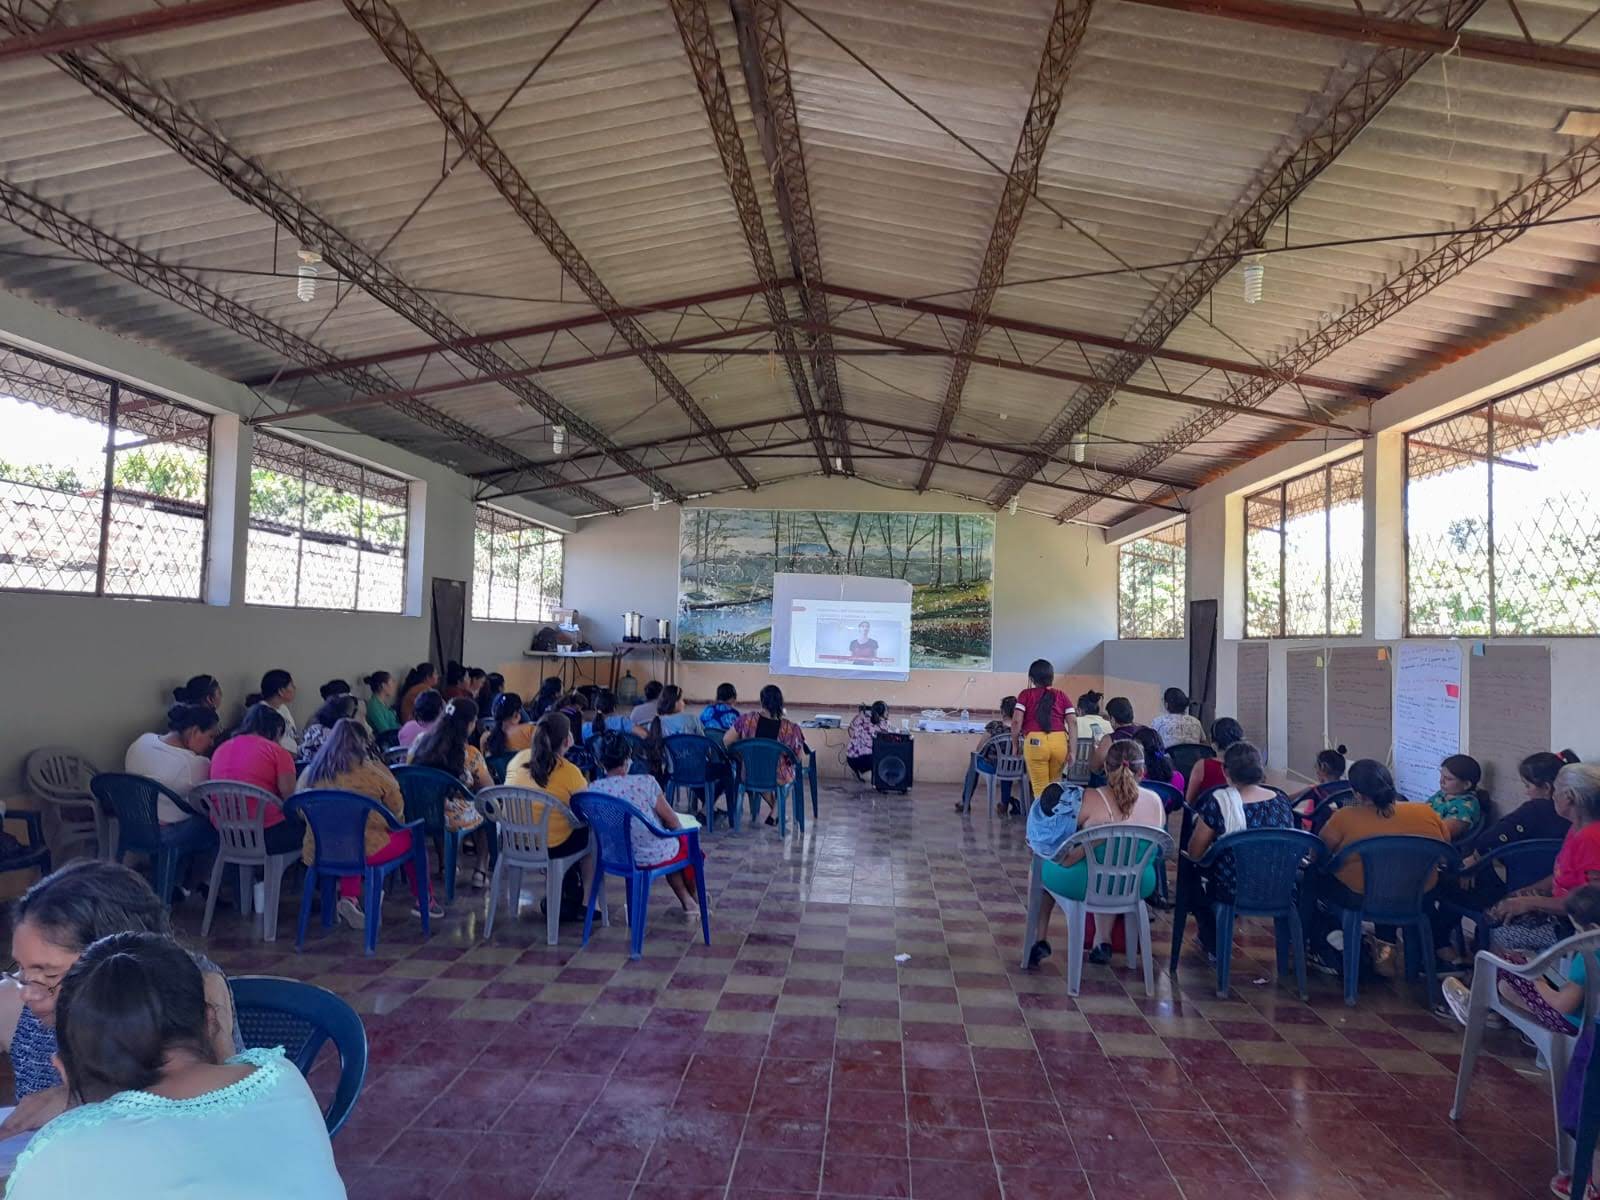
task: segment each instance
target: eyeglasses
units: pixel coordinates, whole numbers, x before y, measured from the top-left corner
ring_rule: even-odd
[[[27,978],[19,964],[14,962],[3,973],[5,977],[13,981],[24,991],[31,991],[51,998],[60,990],[65,974],[53,978],[47,977]]]

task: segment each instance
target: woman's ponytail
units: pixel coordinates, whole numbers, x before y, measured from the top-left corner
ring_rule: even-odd
[[[562,749],[571,733],[571,726],[567,716],[557,711],[551,711],[542,716],[536,724],[530,747],[529,770],[534,780],[541,787],[546,786],[561,757]]]
[[[1054,677],[1053,665],[1047,660],[1040,659],[1030,663],[1029,672],[1030,683],[1040,690],[1033,704],[1033,716],[1034,722],[1042,732],[1053,732],[1052,723],[1054,716],[1054,696],[1052,688]]]
[[[1107,784],[1105,789],[1123,820],[1131,813],[1137,801],[1145,768],[1144,748],[1134,739],[1125,739],[1113,743],[1108,751],[1106,761]]]

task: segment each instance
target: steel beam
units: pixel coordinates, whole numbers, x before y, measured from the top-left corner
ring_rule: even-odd
[[[1216,17],[1423,53],[1453,53],[1461,57],[1525,67],[1593,75],[1600,74],[1600,50],[1467,31],[1449,32],[1423,22],[1396,19],[1364,11],[1305,6],[1276,0],[1128,0],[1135,4]]]
[[[782,22],[782,0],[730,0],[748,95],[798,287],[801,308],[809,325],[827,326],[831,320],[809,190],[805,159]],[[847,474],[851,470],[850,449],[844,426],[844,406],[831,339],[824,333],[812,336],[809,347],[818,387],[838,455]]]
[[[249,14],[305,4],[309,0],[193,0],[188,3],[150,9],[117,17],[71,25],[51,25],[36,32],[23,34],[0,42],[0,61],[61,52],[81,47],[171,31]]]
[[[236,196],[273,219],[306,246],[315,248],[340,274],[486,374],[509,373],[513,365],[487,346],[470,343],[474,335],[408,284],[352,238],[307,206],[254,160],[234,149],[199,116],[125,61],[93,46],[50,56],[53,63]],[[603,432],[562,405],[552,395],[523,377],[505,384],[512,393],[551,422],[565,425],[572,439],[604,448],[612,446]],[[0,27],[19,35],[48,31],[51,8],[38,0],[0,0]],[[649,487],[675,500],[682,497],[632,459],[616,459]]]
[[[1500,202],[1477,223],[1497,229],[1454,235],[1366,297],[1314,331],[1277,361],[1286,372],[1307,368],[1366,333],[1523,233],[1523,224],[1545,220],[1600,183],[1600,140],[1599,136],[1584,143]],[[1204,414],[1161,440],[1128,464],[1128,471],[1146,471],[1218,427],[1230,417],[1221,413]],[[1256,407],[1277,390],[1269,383],[1253,381],[1233,391],[1231,402]],[[1058,514],[1061,520],[1073,519],[1098,500],[1112,497],[1120,485],[1120,473],[1096,498],[1079,501]]]
[[[823,439],[803,361],[798,348],[767,233],[765,221],[721,64],[720,52],[704,0],[671,0],[672,9],[684,48],[694,74],[753,265],[762,285],[762,294],[793,389],[812,436],[824,474],[834,472]]]
[[[1260,363],[1187,352],[1034,321],[990,315],[985,324],[990,328],[1138,354],[1240,375],[1277,379],[1271,368]],[[868,308],[887,307],[957,321],[965,320],[968,312],[964,309],[845,285],[827,284],[823,289],[831,295],[858,301]],[[1382,389],[1317,375],[1300,375],[1289,382],[1357,399],[1374,400],[1383,398],[1387,393]],[[840,318],[862,310],[852,305],[839,314]]]
[[[215,290],[201,280],[99,230],[71,214],[0,179],[0,216],[25,232],[48,241],[160,297],[223,326],[288,359],[330,371],[334,378],[360,392],[393,390],[393,379],[359,368],[333,368],[334,357],[315,344]],[[589,490],[563,480],[560,475],[419,401],[395,400],[395,409],[414,421],[481,454],[540,477],[548,487],[559,488],[587,503],[614,510],[617,506]]]
[[[429,343],[341,359],[339,365],[366,366],[448,352],[462,345],[486,345],[563,332],[610,322],[605,314],[596,312],[507,328],[473,336],[456,343]],[[668,311],[686,310],[730,299],[737,299],[760,294],[763,286],[754,283],[628,307],[624,311],[630,316],[642,316]],[[260,386],[275,379],[283,383],[314,375],[314,371],[303,368],[293,368],[270,375],[237,381],[251,387]]]
[[[670,368],[651,348],[649,336],[625,311],[492,135],[489,128],[388,0],[346,0],[345,9],[366,29],[380,49],[517,214],[595,306],[605,313],[614,329],[630,345],[654,378],[751,490],[758,486],[756,479],[742,465],[714,431],[714,425]]]
[[[1342,69],[1334,72],[1329,85],[1306,112],[1314,121],[1309,133],[1241,198],[1220,234],[1207,239],[1198,263],[1171,276],[1152,304],[1131,329],[1128,340],[1143,344],[1163,344],[1249,251],[1260,246],[1268,231],[1294,201],[1348,146],[1431,56],[1430,51],[1383,49],[1357,60],[1353,80]],[[990,500],[998,507],[1013,497],[1036,467],[1078,433],[1147,360],[1142,353],[1119,354],[1101,370],[1103,382],[1081,390],[1050,425],[1035,451],[1013,478],[995,489]],[[1485,2],[1481,0],[1399,0],[1397,14],[1406,18],[1420,18],[1453,36]],[[1249,386],[1276,391],[1277,381],[1257,381]]]
[[[1005,268],[1029,200],[1035,191],[1040,167],[1093,6],[1093,0],[1056,0],[1035,82],[1002,193],[940,410],[930,455],[915,487],[924,492],[958,413],[970,366],[984,332],[985,322],[1004,275]]]

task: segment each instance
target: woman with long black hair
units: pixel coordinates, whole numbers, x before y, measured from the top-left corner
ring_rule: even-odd
[[[1040,659],[1029,665],[1030,687],[1019,694],[1012,720],[1012,731],[1021,741],[1023,756],[1035,797],[1040,795],[1049,784],[1060,779],[1070,756],[1067,731],[1069,720],[1075,718],[1071,698],[1054,686],[1054,668],[1048,660]],[[1076,729],[1075,719],[1070,727]]]

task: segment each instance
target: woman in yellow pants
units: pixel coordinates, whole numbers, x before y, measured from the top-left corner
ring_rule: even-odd
[[[1069,758],[1070,746],[1067,730],[1073,728],[1074,709],[1071,700],[1061,691],[1053,687],[1054,673],[1052,664],[1047,659],[1034,660],[1029,669],[1030,687],[1018,695],[1012,719],[1013,733],[1020,739],[1022,752],[1034,796],[1039,796],[1048,785],[1060,779]]]

